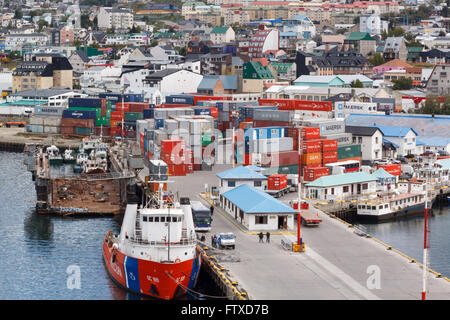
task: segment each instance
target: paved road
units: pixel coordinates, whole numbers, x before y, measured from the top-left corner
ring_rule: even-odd
[[[251,299],[267,299],[271,300],[286,299],[313,300],[334,299],[348,299],[352,300],[367,299],[371,300],[382,299],[403,300],[420,299],[422,288],[422,270],[416,263],[411,263],[399,254],[389,250],[372,239],[359,236],[353,230],[342,223],[322,213],[323,223],[317,228],[302,228],[302,237],[306,244],[306,253],[295,253],[282,249],[280,240],[296,242],[296,235],[288,234],[271,235],[271,243],[259,243],[256,235],[244,232],[233,223],[230,217],[220,213],[216,210],[212,220],[213,232],[234,231],[236,235],[236,250],[226,250],[230,259],[217,255],[221,262],[249,293]],[[194,199],[197,193],[204,190],[203,183],[217,184],[218,180],[214,175],[227,167],[217,168],[212,172],[200,172],[184,177],[172,177],[178,190]],[[429,297],[431,299],[450,299],[450,283],[429,273]],[[208,242],[211,237],[207,235]]]

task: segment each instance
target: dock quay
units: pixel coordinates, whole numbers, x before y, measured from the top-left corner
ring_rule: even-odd
[[[222,255],[212,254],[226,271],[230,281],[237,282],[250,300],[258,299],[277,300],[289,299],[296,300],[380,300],[420,300],[422,287],[422,265],[413,259],[389,245],[383,243],[333,215],[328,215],[317,207],[313,207],[323,220],[320,226],[312,228],[301,227],[301,236],[307,248],[303,253],[284,249],[283,244],[296,242],[296,230],[271,232],[270,243],[258,243],[257,232],[250,232],[217,206],[215,206],[211,232],[204,233],[207,244],[213,233],[233,231],[236,236],[236,250],[224,250]],[[193,199],[199,199],[208,205],[208,197],[203,197],[195,191],[207,189],[208,185],[217,185],[216,173],[228,168],[217,166],[211,171],[201,171],[190,177],[170,177],[175,181],[172,191],[180,193]],[[427,274],[429,285],[428,299],[450,299],[450,286],[449,279],[430,269]],[[210,268],[216,277],[220,278],[219,269]],[[285,197],[296,197],[292,193]],[[315,202],[309,201],[312,207]]]

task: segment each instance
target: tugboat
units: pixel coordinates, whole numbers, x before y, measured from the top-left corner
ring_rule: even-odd
[[[95,149],[91,151],[89,158],[84,162],[84,172],[88,174],[99,173],[104,173],[106,172],[108,168],[107,163],[107,150],[106,146],[102,145],[98,145]]]
[[[48,155],[50,165],[62,165],[63,161],[63,159],[59,152],[59,150],[55,145],[51,145],[53,146],[47,147],[46,151],[47,157]]]
[[[172,201],[162,201],[163,197],[162,192],[158,203],[162,203],[152,208],[140,207],[136,204],[128,204],[126,210],[119,235],[114,235],[113,231],[109,231],[104,238],[103,247],[103,260],[109,275],[116,284],[125,289],[138,294],[166,300],[177,298],[182,296],[196,285],[201,264],[201,254],[197,247],[194,226],[189,198],[181,198],[179,204]]]

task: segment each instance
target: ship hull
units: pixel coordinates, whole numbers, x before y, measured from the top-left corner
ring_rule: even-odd
[[[380,215],[374,216],[376,215],[362,215],[358,214],[357,219],[362,222],[374,222],[374,223],[392,220],[403,217],[415,215],[424,213],[425,208],[425,204],[424,203],[420,203],[412,206],[407,207],[401,210],[393,212],[386,214]]]
[[[106,269],[109,275],[118,286],[133,293],[160,299],[168,300],[180,297],[187,293],[187,288],[191,289],[196,285],[201,264],[201,255],[196,249],[196,255],[190,259],[179,262],[171,263],[161,263],[142,259],[138,259],[124,254],[118,250],[113,248],[108,240],[108,233],[103,244],[103,260]]]

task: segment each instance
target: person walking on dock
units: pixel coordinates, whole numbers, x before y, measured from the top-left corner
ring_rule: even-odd
[[[214,206],[212,205],[211,204],[210,211],[211,217],[213,214],[214,210]]]
[[[259,242],[262,243],[263,243],[263,238],[264,236],[262,232],[260,232],[259,235]]]
[[[270,232],[267,232],[266,235],[266,242],[269,243],[270,243]]]

